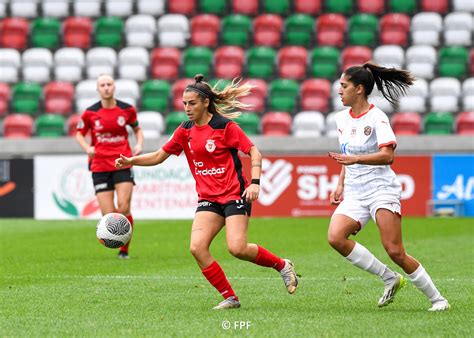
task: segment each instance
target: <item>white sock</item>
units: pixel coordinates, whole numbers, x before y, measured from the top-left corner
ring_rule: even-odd
[[[356,243],[352,251],[346,258],[348,260],[354,265],[362,269],[378,276],[384,281],[384,283],[396,277],[396,274],[385,265],[378,260],[374,255],[363,246],[356,242]]]
[[[432,303],[439,301],[444,300],[440,293],[437,289],[428,273],[425,270],[421,264],[420,264],[418,268],[412,273],[408,275],[409,278],[413,284],[429,298]]]

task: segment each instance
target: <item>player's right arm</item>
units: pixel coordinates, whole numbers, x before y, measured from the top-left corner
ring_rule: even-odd
[[[340,203],[342,201],[343,197],[344,183],[345,171],[345,167],[343,164],[339,177],[338,184],[336,188],[330,195],[330,203],[336,205]]]
[[[115,160],[115,168],[119,169],[125,166],[135,165],[140,166],[152,166],[157,165],[165,161],[171,154],[168,153],[161,149],[158,150],[158,151],[137,156],[127,157],[121,154],[120,157]]]
[[[78,131],[76,134],[76,139],[80,145],[88,155],[89,157],[93,157],[95,154],[95,147],[88,144],[85,138],[82,133]]]

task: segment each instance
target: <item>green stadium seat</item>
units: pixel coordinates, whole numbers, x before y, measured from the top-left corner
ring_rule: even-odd
[[[221,23],[222,31],[222,43],[225,45],[233,45],[240,46],[244,47],[248,45],[249,41],[249,36],[251,31],[252,25],[251,20],[248,16],[242,15],[230,15],[224,18]]]
[[[413,14],[417,11],[417,7],[416,0],[389,0],[389,12]]]
[[[183,63],[184,77],[193,78],[197,74],[202,74],[206,77],[208,77],[210,73],[210,67],[212,62],[213,56],[211,49],[204,47],[190,47],[184,51],[183,56]]]
[[[167,115],[165,119],[166,129],[166,134],[170,135],[173,134],[176,129],[183,121],[187,121],[189,119],[188,118],[185,112],[179,111],[174,111],[176,112],[171,112]]]
[[[262,78],[267,79],[273,77],[274,70],[274,66],[276,61],[276,52],[272,49],[268,47],[255,47],[248,50],[247,55],[247,68],[248,76],[252,78]]]
[[[237,118],[233,120],[237,123],[238,123],[242,130],[248,135],[255,135],[259,134],[260,117],[255,113],[253,112],[244,112]]]
[[[42,137],[59,137],[64,135],[65,129],[65,120],[64,116],[56,114],[45,114],[39,116],[36,120],[36,132],[37,136]]]
[[[295,14],[288,17],[285,22],[285,43],[289,45],[294,45],[307,46],[311,44],[313,28],[314,26],[314,20],[311,16],[304,14]]]
[[[468,52],[466,48],[462,47],[449,47],[441,48],[439,55],[439,76],[462,78],[466,76],[468,59]]]
[[[13,87],[12,108],[13,112],[26,113],[31,115],[35,115],[39,112],[40,104],[40,100],[42,92],[42,88],[39,84],[31,83],[18,83]]]
[[[454,118],[452,114],[448,113],[441,113],[431,112],[425,116],[424,121],[424,133],[431,135],[439,135],[452,134],[454,127]]]
[[[96,21],[95,28],[95,37],[96,45],[106,47],[119,48],[122,44],[122,34],[124,27],[124,23],[121,18],[113,17],[101,17]]]
[[[288,0],[263,0],[263,12],[268,13],[283,15],[287,15],[289,13],[290,5],[290,1]]]
[[[200,0],[200,12],[203,13],[211,14],[222,15],[226,14],[227,11],[226,0]]]
[[[168,105],[171,89],[171,85],[167,81],[161,80],[150,80],[143,83],[141,93],[142,91],[142,104],[143,110],[148,111],[154,111],[163,113],[168,109]]]
[[[338,74],[340,54],[339,50],[333,47],[317,47],[311,52],[310,59],[310,72],[313,77],[322,78],[332,80],[336,78]]]
[[[371,46],[375,45],[376,41],[376,37],[379,25],[377,17],[373,15],[369,14],[358,14],[351,17],[349,21],[348,36],[349,34],[349,44],[354,45],[358,45]]]
[[[296,106],[296,101],[299,91],[299,86],[297,82],[293,80],[283,79],[278,79],[271,82],[269,90],[269,111],[283,111],[291,113],[293,112]]]
[[[31,39],[33,47],[41,47],[51,49],[56,49],[59,45],[59,41],[61,25],[57,19],[53,18],[38,18],[33,21],[31,28]]]
[[[353,11],[354,1],[352,0],[326,0],[326,11],[329,13],[338,13],[348,15]]]

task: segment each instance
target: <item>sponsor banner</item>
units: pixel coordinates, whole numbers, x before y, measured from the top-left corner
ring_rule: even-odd
[[[258,201],[253,204],[252,216],[277,217],[330,216],[336,207],[329,204],[329,195],[337,186],[341,166],[334,161],[325,156],[269,156],[263,159],[260,196]],[[404,215],[416,215],[420,216],[426,214],[426,202],[430,199],[431,165],[430,156],[419,156],[413,157],[399,156],[392,167],[397,174],[398,179],[402,184],[402,211]],[[249,157],[244,157],[243,161],[247,177],[250,178],[250,168]]]
[[[464,204],[464,214],[467,216],[474,216],[474,155],[470,154],[458,155],[440,155],[433,156],[433,199],[439,201],[457,200]]]
[[[14,159],[12,160],[0,160],[0,217],[33,217],[33,159]]]
[[[87,159],[82,155],[76,156],[36,156],[34,173],[35,179],[35,219],[71,219],[84,218],[99,219],[101,214],[94,192],[91,174],[87,167]],[[164,219],[175,218],[188,219],[193,217],[197,203],[197,196],[195,192],[195,183],[184,157],[171,156],[164,165],[149,167],[134,167],[136,185],[134,189],[132,200],[132,213],[136,219]]]

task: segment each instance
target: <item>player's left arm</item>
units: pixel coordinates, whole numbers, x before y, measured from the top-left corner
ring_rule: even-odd
[[[245,190],[242,195],[243,199],[244,198],[250,203],[258,199],[260,188],[260,180],[262,168],[262,156],[259,150],[254,145],[250,149],[249,153],[251,161],[251,179],[252,177],[251,183]]]

